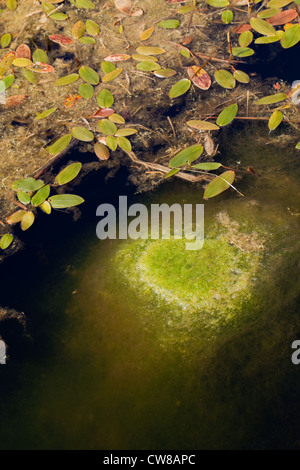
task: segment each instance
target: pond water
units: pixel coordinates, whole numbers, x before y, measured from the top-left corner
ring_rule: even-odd
[[[87,215],[72,225],[69,216],[59,213],[53,226],[44,216],[43,231],[33,227],[31,235],[26,234],[29,249],[1,267],[2,288],[0,302],[22,311],[27,315],[28,346],[9,358],[4,365],[0,365],[0,449],[277,449],[300,448],[300,367],[291,362],[291,343],[300,337],[299,294],[299,202],[300,178],[297,151],[264,144],[265,130],[249,126],[248,143],[238,146],[228,143],[225,164],[243,167],[252,166],[261,176],[255,177],[250,174],[235,182],[244,197],[231,190],[211,200],[203,201],[201,187],[174,180],[147,194],[134,194],[123,183],[116,188],[112,181],[101,188],[97,179],[88,180]],[[201,251],[186,251],[182,240],[99,240],[96,236],[96,207],[103,202],[116,203],[119,195],[129,194],[129,203],[205,204],[205,241]]]

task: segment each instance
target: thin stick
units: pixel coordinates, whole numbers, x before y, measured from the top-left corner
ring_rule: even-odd
[[[173,132],[174,137],[175,139],[177,138],[176,135],[174,127],[172,122],[169,116],[167,116],[167,118],[171,127],[171,128]]]

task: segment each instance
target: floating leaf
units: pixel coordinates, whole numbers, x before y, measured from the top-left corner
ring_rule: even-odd
[[[7,33],[6,33],[1,36],[1,38],[0,43],[2,48],[4,48],[8,47],[10,43],[12,38],[11,34]]]
[[[262,19],[266,19],[271,17],[282,11],[279,9],[274,8],[270,8],[261,11],[257,13],[257,17]]]
[[[266,105],[276,103],[285,100],[287,97],[288,96],[284,93],[279,93],[275,94],[269,95],[258,100],[255,104],[262,105]]]
[[[112,63],[107,61],[103,61],[101,64],[101,68],[104,73],[107,74],[108,74],[113,71],[117,69],[116,68],[115,64]]]
[[[239,37],[239,45],[244,48],[246,47],[252,42],[253,38],[253,33],[250,31],[246,31],[242,33],[241,33]]]
[[[282,8],[291,3],[292,3],[292,0],[270,0],[267,5],[270,8]]]
[[[218,195],[230,187],[230,186],[233,182],[235,178],[235,172],[230,170],[223,173],[219,176],[218,176],[208,184],[205,190],[203,197],[204,199],[208,199],[214,197]]]
[[[83,35],[85,31],[86,27],[83,21],[80,20],[74,24],[72,28],[72,36],[78,39],[83,36]]]
[[[175,29],[179,27],[180,25],[180,21],[178,20],[172,19],[168,19],[170,20],[164,20],[159,22],[157,25],[159,27],[167,29]]]
[[[12,64],[15,66],[20,67],[29,67],[33,66],[33,62],[29,59],[23,58],[18,58],[14,59]]]
[[[71,128],[71,132],[72,136],[81,141],[89,142],[93,140],[94,139],[94,135],[92,131],[89,130],[84,127],[78,126]]]
[[[79,38],[79,42],[81,42],[83,44],[95,44],[95,39],[87,36],[81,36],[83,37]]]
[[[22,179],[18,180],[17,180],[12,184],[11,188],[15,191],[23,191],[28,192],[35,191],[39,189],[43,186],[44,186],[44,182],[41,180],[37,180],[34,178],[30,177]]]
[[[97,85],[99,82],[99,76],[95,70],[88,66],[82,66],[79,70],[79,74],[82,79],[88,83],[89,83],[93,85]]]
[[[55,179],[55,183],[59,185],[63,185],[68,183],[76,178],[80,171],[82,167],[82,165],[80,162],[76,162],[69,165],[59,172]]]
[[[244,72],[239,70],[235,70],[233,74],[234,78],[238,81],[242,83],[249,83],[250,79],[249,75]]]
[[[64,13],[60,12],[56,12],[54,13],[49,15],[50,18],[57,21],[62,21],[68,19],[68,16]]]
[[[10,68],[14,60],[16,55],[14,51],[10,51],[1,58],[0,63],[0,78],[4,78],[3,77],[7,72]]]
[[[69,109],[71,108],[82,98],[80,94],[76,95],[72,94],[73,95],[69,95],[64,101],[64,106]]]
[[[151,61],[156,62],[158,61],[157,57],[148,55],[137,54],[133,54],[131,57],[132,59],[140,62],[143,61]]]
[[[63,86],[68,85],[72,83],[73,83],[78,80],[79,76],[77,73],[73,73],[66,76],[60,78],[54,82],[54,85],[57,86]]]
[[[150,38],[154,31],[154,27],[153,26],[145,30],[140,34],[140,38],[142,41],[146,40]]]
[[[284,33],[285,32],[281,30],[277,30],[275,36],[263,36],[259,37],[255,40],[255,44],[267,44],[275,42],[280,40],[282,37]]]
[[[88,83],[85,83],[80,85],[78,91],[82,98],[86,99],[90,99],[92,98],[94,94],[94,90],[93,86]]]
[[[279,126],[283,119],[283,115],[281,111],[277,110],[275,110],[270,117],[269,121],[268,122],[268,126],[270,130],[271,131],[275,129]]]
[[[88,117],[91,118],[96,118],[96,119],[100,118],[100,119],[108,117],[114,113],[114,110],[110,108],[102,108],[98,110],[92,115]]]
[[[192,146],[188,147],[181,151],[173,157],[169,163],[169,167],[172,168],[180,167],[189,164],[198,158],[202,154],[204,149],[202,145],[197,144]]]
[[[26,212],[25,210],[18,210],[6,218],[6,222],[10,225],[20,222],[22,219],[22,218]]]
[[[173,176],[181,170],[178,168],[174,168],[168,172],[164,177],[166,179],[172,176]]]
[[[187,58],[190,58],[191,55],[188,49],[184,48],[183,48],[181,49],[180,50],[180,54],[183,56]]]
[[[215,7],[216,8],[222,8],[228,6],[230,4],[228,0],[207,0],[207,3],[211,6]]]
[[[161,67],[159,64],[152,61],[142,61],[144,62],[139,62],[137,65],[137,69],[141,71],[155,71],[160,69]]]
[[[122,68],[118,68],[113,71],[107,74],[102,78],[102,82],[108,82],[113,80],[119,76],[123,70]]]
[[[120,115],[116,113],[114,113],[108,117],[108,119],[117,124],[123,124],[125,123],[125,119]]]
[[[188,91],[191,85],[191,81],[187,79],[181,79],[173,85],[169,92],[169,97],[171,98],[175,98],[182,95]]]
[[[233,12],[230,10],[226,10],[224,11],[223,11],[221,16],[223,23],[228,24],[232,22],[233,18]]]
[[[175,75],[177,72],[175,70],[171,69],[159,69],[158,71],[154,71],[154,75],[159,78],[168,78]]]
[[[132,58],[131,57],[131,56],[127,54],[115,54],[108,56],[104,59],[104,61],[113,62],[126,61]]]
[[[17,6],[17,0],[6,0],[6,6],[8,10],[12,11],[16,10]]]
[[[38,206],[44,202],[48,197],[50,193],[50,185],[46,185],[37,191],[35,195],[33,196],[31,200],[31,204],[34,206]]]
[[[112,135],[116,134],[117,130],[117,128],[115,124],[107,119],[104,119],[98,122],[98,127],[101,132],[106,135]]]
[[[81,197],[77,195],[71,194],[61,194],[59,195],[55,195],[50,197],[48,200],[53,208],[56,209],[61,209],[73,207],[83,203],[84,199]]]
[[[16,49],[16,58],[24,58],[31,59],[31,51],[28,45],[27,45],[23,43]]]
[[[220,128],[216,124],[201,120],[188,120],[186,124],[191,127],[200,130],[217,130]]]
[[[22,230],[25,231],[31,227],[34,222],[35,218],[35,216],[33,212],[32,211],[28,211],[27,213],[26,211],[22,218],[20,223],[21,227]]]
[[[298,15],[298,13],[296,9],[292,9],[281,11],[279,11],[274,9],[272,10],[277,11],[277,13],[273,15],[272,14],[269,20],[268,18],[268,22],[273,25],[282,25],[290,22],[295,19]]]
[[[117,147],[117,139],[113,136],[107,136],[106,139],[106,145],[113,151],[115,151]]]
[[[190,78],[194,85],[203,90],[208,90],[211,85],[211,79],[209,75],[203,68],[196,66],[192,66],[187,68],[189,78]]]
[[[165,50],[159,47],[145,46],[140,46],[135,50],[139,53],[137,54],[148,55],[158,55],[166,52]]]
[[[94,146],[94,151],[97,157],[101,160],[106,160],[109,158],[110,154],[109,155],[109,150],[106,145],[103,144],[99,142],[96,142]]]
[[[300,150],[300,142],[298,142],[295,147],[296,149]]]
[[[107,89],[103,89],[98,93],[97,98],[97,102],[100,108],[110,108],[114,102],[114,98],[111,92]]]
[[[258,18],[251,18],[250,23],[250,24],[254,30],[263,35],[269,36],[273,36],[277,33],[276,32],[275,28],[266,21],[262,19]]]
[[[185,14],[190,12],[194,10],[195,10],[195,6],[191,5],[185,5],[183,6],[179,8],[178,7],[177,13],[180,14]]]
[[[219,115],[216,122],[219,126],[225,126],[229,124],[235,117],[238,111],[238,106],[235,102],[234,104],[227,106]]]
[[[13,235],[11,234],[3,234],[0,240],[0,248],[3,250],[7,249],[11,244],[13,240]]]
[[[36,115],[35,120],[40,120],[46,118],[57,110],[56,106],[55,108],[52,108],[45,111],[41,113],[37,113]]]
[[[132,149],[131,143],[130,142],[126,137],[122,136],[118,136],[117,139],[117,143],[120,148],[126,151],[130,152]]]
[[[8,75],[4,77],[1,81],[3,84],[4,82],[4,88],[7,89],[13,84],[15,80],[15,76],[11,74],[12,75]]]
[[[48,63],[48,58],[47,54],[44,50],[37,48],[34,52],[32,58],[32,59],[34,63],[40,62],[46,64]]]
[[[215,170],[221,167],[222,165],[222,164],[215,162],[204,162],[192,166],[192,168],[200,169],[201,170],[208,171]]]
[[[25,205],[29,204],[31,200],[30,195],[27,193],[22,191],[18,191],[17,193],[17,197],[20,202]]]
[[[99,34],[100,30],[100,29],[99,25],[95,22],[91,20],[87,19],[85,25],[87,33],[93,36],[97,36]]]
[[[222,70],[217,70],[214,75],[214,76],[216,80],[222,87],[232,89],[235,87],[236,83],[236,81],[232,74],[228,71],[224,69],[220,69]]]
[[[297,44],[300,40],[300,25],[298,24],[294,24],[289,28],[285,31],[280,41],[283,48],[288,48],[292,47]]]
[[[244,47],[234,47],[233,46],[232,51],[233,56],[240,57],[248,57],[253,55],[254,54],[254,50],[252,48]]]
[[[52,155],[57,155],[61,153],[69,144],[71,140],[72,137],[71,134],[68,134],[63,136],[56,141],[50,146],[49,146],[45,149]]]
[[[61,45],[68,45],[72,43],[73,42],[72,38],[65,36],[66,35],[54,34],[56,35],[51,35],[50,34],[49,39]]]
[[[90,0],[76,0],[76,6],[80,7],[78,8],[90,9],[94,9],[95,7],[94,3]]]
[[[38,80],[37,75],[31,70],[24,68],[22,68],[21,71],[22,74],[25,78],[27,80],[31,83],[36,84]]]
[[[48,201],[44,201],[44,202],[40,204],[39,208],[44,212],[47,214],[50,214],[51,212],[51,205]]]
[[[132,135],[138,132],[137,131],[137,130],[133,128],[119,128],[115,134],[117,136],[127,136]]]

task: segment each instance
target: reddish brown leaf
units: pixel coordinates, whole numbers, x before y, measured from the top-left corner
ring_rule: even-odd
[[[53,72],[55,70],[53,66],[40,62],[36,62],[35,66],[36,65],[43,68],[39,69],[36,69],[35,67],[34,71],[40,73],[46,73]]]
[[[114,110],[110,108],[99,108],[94,114],[90,116],[88,116],[88,118],[92,118],[101,119],[108,117],[113,114],[114,114]]]
[[[250,24],[243,24],[233,29],[233,32],[239,34],[246,31],[250,31],[252,28]]]
[[[94,146],[94,151],[99,160],[106,160],[108,159],[110,155],[108,147],[103,143],[101,142],[96,142]]]
[[[269,18],[266,21],[272,25],[282,25],[288,23],[294,19],[298,16],[298,12],[294,9],[288,9],[290,10],[285,10],[280,12]]]
[[[28,95],[20,94],[21,95],[16,95],[9,97],[6,99],[5,108],[11,108],[24,104],[24,102],[28,99]]]
[[[52,40],[52,41],[62,45],[67,45],[72,43],[73,42],[72,38],[63,35],[57,34],[53,35],[51,35],[50,34],[49,39]]]
[[[24,58],[31,59],[31,53],[30,49],[27,45],[23,43],[16,49],[16,58]]]
[[[64,101],[64,106],[69,109],[70,108],[71,108],[82,98],[81,95],[76,95],[72,94],[74,95],[69,95]]]
[[[189,0],[167,0],[167,3],[173,4],[184,3],[185,3]]]
[[[141,16],[145,13],[144,12],[141,8],[138,8],[134,10],[131,10],[130,15],[133,16],[138,17],[136,16]]]
[[[191,80],[195,86],[199,87],[200,89],[205,90],[209,89],[211,85],[211,79],[207,72],[201,68],[197,66],[190,66],[192,67],[188,67],[188,75]]]
[[[130,14],[132,6],[132,1],[130,0],[114,0],[115,6],[116,8],[126,14]]]
[[[112,62],[116,62],[128,60],[132,57],[131,56],[127,54],[115,54],[108,56],[103,60],[105,61]]]
[[[193,37],[194,36],[190,35],[186,37],[182,40],[182,44],[184,45],[188,45],[189,44],[193,41]]]

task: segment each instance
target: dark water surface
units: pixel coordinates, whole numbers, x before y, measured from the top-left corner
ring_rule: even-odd
[[[125,171],[115,181],[105,182],[97,174],[76,191],[88,201],[82,218],[73,225],[70,215],[59,214],[51,219],[44,216],[25,236],[29,249],[2,266],[0,303],[24,312],[27,317],[28,346],[11,354],[6,365],[0,365],[0,449],[7,449],[236,449],[298,449],[300,444],[300,367],[291,362],[291,342],[300,338],[299,285],[299,217],[291,214],[299,213],[299,152],[266,145],[253,130],[247,145],[228,147],[227,164],[253,167],[262,175],[257,179],[250,175],[235,183],[246,197],[241,197],[231,190],[205,204],[206,232],[212,237],[217,214],[226,212],[231,220],[238,223],[241,231],[250,234],[256,231],[264,240],[264,247],[253,279],[245,284],[241,303],[228,314],[234,300],[222,290],[220,300],[213,305],[219,316],[216,325],[202,309],[182,307],[175,298],[170,300],[161,294],[164,273],[158,270],[146,273],[153,280],[153,272],[160,276],[160,282],[149,287],[146,280],[141,281],[134,263],[140,247],[137,242],[112,240],[99,241],[96,236],[96,207],[103,202],[116,202],[119,195],[128,194],[133,202],[154,203],[203,203],[203,189],[178,181],[168,181],[159,190],[146,194],[136,194],[124,183]],[[173,274],[187,275],[184,255],[177,256]],[[178,297],[184,297],[185,279],[182,283]],[[218,261],[212,262],[211,270],[219,270]]]

